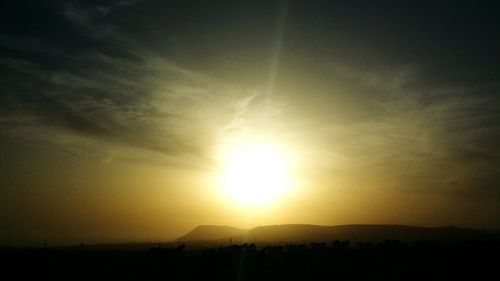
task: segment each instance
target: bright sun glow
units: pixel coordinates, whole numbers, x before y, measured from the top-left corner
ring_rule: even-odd
[[[257,206],[274,201],[281,195],[282,195],[288,186],[289,182],[287,171],[287,167],[285,159],[279,150],[269,145],[253,145],[241,148],[231,153],[228,158],[223,176],[223,185],[228,195],[238,203],[250,206]]]

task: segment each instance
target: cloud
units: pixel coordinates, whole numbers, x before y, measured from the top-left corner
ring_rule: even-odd
[[[176,120],[181,120],[187,116],[174,115],[157,104],[151,91],[156,85],[150,85],[140,77],[135,81],[128,80],[116,73],[107,73],[103,75],[92,73],[86,73],[78,75],[65,72],[54,72],[49,75],[44,72],[30,69],[23,72],[18,79],[34,79],[28,76],[39,76],[45,78],[43,82],[34,85],[30,90],[36,90],[35,93],[21,93],[13,89],[11,94],[4,97],[5,101],[2,111],[3,120],[2,125],[4,129],[18,129],[22,126],[42,126],[50,130],[65,130],[69,133],[88,138],[92,138],[103,141],[111,141],[151,150],[168,155],[185,154],[193,154],[201,156],[201,149],[189,144],[189,140],[182,140],[169,132],[176,127]],[[168,100],[183,99],[175,92],[169,94]],[[19,124],[20,119],[30,124]],[[199,87],[198,91],[206,90]],[[17,124],[12,127],[12,121]],[[33,118],[26,119],[26,115]],[[140,70],[145,71],[146,66]],[[24,136],[34,138],[37,136]]]
[[[4,84],[6,92],[0,99],[0,128],[3,136],[23,141],[51,144],[78,154],[103,154],[102,148],[114,144],[122,150],[121,156],[132,148],[143,149],[143,154],[155,158],[167,158],[166,165],[205,167],[211,163],[208,143],[213,142],[216,137],[214,132],[226,123],[232,112],[240,109],[220,105],[229,104],[241,98],[238,89],[199,73],[184,68],[141,47],[132,47],[128,44],[117,45],[115,41],[110,43],[123,51],[112,55],[90,47],[83,52],[73,53],[62,50],[42,54],[52,59],[41,61],[37,59],[6,57],[0,58],[0,67],[9,74],[0,78]],[[58,57],[64,57],[67,64],[64,68],[54,63]],[[98,28],[88,24],[85,28]],[[82,35],[86,36],[88,30],[83,30]],[[152,155],[148,151],[157,153]]]
[[[83,53],[72,53],[65,50],[45,53],[50,59],[45,61],[5,57],[0,58],[0,65],[8,75],[3,76],[4,94],[0,99],[3,103],[0,107],[0,123],[2,135],[33,141],[40,137],[40,141],[45,141],[51,134],[56,145],[71,146],[74,150],[79,145],[69,144],[68,140],[80,142],[84,139],[94,139],[98,142],[110,142],[153,151],[169,156],[188,155],[203,158],[203,150],[181,137],[170,133],[171,128],[176,127],[175,120],[181,119],[185,116],[175,116],[156,103],[152,93],[154,89],[180,78],[196,80],[196,76],[181,68],[165,62],[153,62],[155,58],[140,50],[126,49],[125,53],[130,51],[140,53],[144,61],[131,59],[127,56],[111,55],[99,52],[90,47]],[[85,26],[84,35],[91,29],[96,31],[100,28],[85,20],[86,14],[81,10],[67,8],[65,16],[78,23]],[[62,56],[70,64],[62,69],[52,63]],[[65,137],[63,141],[59,138],[61,130],[76,137]],[[169,99],[179,98],[178,93],[169,93]],[[41,130],[45,131],[44,138],[33,133]],[[206,91],[202,87],[197,91]],[[160,79],[157,75],[165,75]],[[84,153],[89,151],[78,151]]]
[[[356,174],[360,171],[376,176],[383,174],[393,176],[394,180],[380,184],[403,186],[409,182],[432,186],[446,182],[460,182],[470,186],[490,186],[477,178],[493,179],[500,166],[497,145],[500,140],[499,84],[464,65],[460,68],[398,58],[375,68],[344,55],[319,57],[303,45],[304,59],[296,54],[294,37],[303,34],[294,29],[293,20],[304,20],[291,9],[291,22],[285,39],[273,96],[269,99],[262,95],[266,83],[229,83],[224,77],[242,77],[254,82],[253,77],[266,77],[259,60],[253,61],[245,50],[262,48],[263,40],[248,40],[244,48],[224,36],[235,37],[231,29],[211,31],[203,25],[208,19],[188,23],[182,18],[147,18],[161,15],[159,9],[147,15],[140,13],[156,7],[133,1],[123,1],[108,5],[93,5],[81,1],[49,6],[52,24],[39,26],[42,35],[20,33],[1,35],[0,43],[6,49],[0,58],[2,93],[0,100],[0,130],[4,137],[52,143],[75,153],[102,152],[103,148],[115,147],[112,159],[125,157],[129,149],[150,158],[168,158],[168,165],[193,165],[204,168],[212,164],[211,150],[223,138],[255,134],[270,134],[284,139],[313,160],[304,161],[304,169],[321,169]],[[226,65],[238,65],[238,71],[224,72]],[[327,46],[322,37],[317,46]],[[174,30],[183,23],[181,33]],[[146,22],[151,25],[135,27]]]

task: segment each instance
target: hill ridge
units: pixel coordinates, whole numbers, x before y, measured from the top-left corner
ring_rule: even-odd
[[[296,241],[320,241],[345,239],[350,240],[372,241],[381,240],[469,240],[482,239],[486,237],[486,233],[479,230],[454,226],[419,226],[392,224],[355,224],[333,225],[295,224],[277,224],[273,225],[256,226],[250,229],[241,229],[230,226],[212,225],[199,225],[189,232],[175,241],[210,241],[231,239],[236,242],[241,241],[265,241],[270,242],[287,241],[291,242]]]

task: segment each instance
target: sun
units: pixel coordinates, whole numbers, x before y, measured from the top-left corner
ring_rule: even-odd
[[[277,200],[286,190],[289,184],[289,179],[287,171],[287,162],[281,151],[272,145],[255,144],[242,147],[230,153],[226,161],[223,173],[222,184],[227,195],[238,204],[242,204],[246,206],[260,206]]]

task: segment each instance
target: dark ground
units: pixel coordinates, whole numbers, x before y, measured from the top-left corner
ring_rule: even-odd
[[[1,248],[0,253],[0,274],[10,280],[51,280],[55,279],[80,280],[104,279],[109,280],[500,280],[500,243],[496,241],[452,242],[426,242],[404,243],[397,241],[387,241],[379,243],[349,243],[349,241],[334,241],[329,243],[291,244],[264,246],[256,246],[252,244],[198,248],[180,246],[88,246],[33,248]]]

